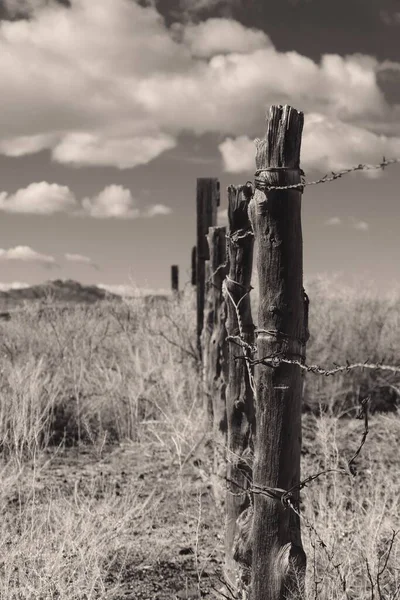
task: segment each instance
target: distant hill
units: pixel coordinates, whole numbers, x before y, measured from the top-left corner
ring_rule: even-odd
[[[0,310],[9,311],[28,302],[48,301],[62,304],[71,304],[75,303],[92,304],[99,301],[108,300],[122,301],[121,296],[109,292],[94,285],[83,285],[76,281],[72,280],[54,280],[30,287],[17,289],[12,289],[0,292]]]

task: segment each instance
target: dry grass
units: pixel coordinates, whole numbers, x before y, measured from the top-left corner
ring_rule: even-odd
[[[40,306],[19,312],[11,321],[1,325],[0,358],[1,380],[0,431],[3,454],[22,460],[23,456],[32,457],[39,449],[55,443],[71,444],[102,439],[106,435],[108,441],[157,439],[160,443],[173,447],[184,446],[186,438],[193,440],[193,424],[199,422],[199,390],[198,367],[193,346],[194,330],[191,305],[194,299],[189,295],[180,303],[161,303],[149,307],[142,301],[120,304],[100,304],[94,307],[77,307],[66,314],[60,314],[55,308],[48,311],[45,318],[38,318]]]
[[[360,280],[353,286],[345,285],[337,278],[314,278],[305,285],[310,298],[310,339],[307,351],[307,362],[332,367],[334,362],[342,364],[368,360],[374,363],[382,361],[388,364],[398,364],[400,344],[399,338],[400,324],[400,292],[395,292],[382,294],[371,285]],[[367,395],[371,396],[371,410],[394,411],[400,397],[399,376],[380,372],[358,370],[350,375],[340,374],[334,377],[324,378],[308,375],[306,380],[305,397],[306,404],[313,410],[320,405],[339,416],[358,404],[358,399]]]
[[[400,575],[399,571],[400,545],[397,533],[393,539],[393,532],[399,532],[400,459],[395,453],[400,441],[400,419],[396,416],[377,415],[371,420],[368,440],[357,462],[357,473],[355,477],[334,473],[322,477],[303,491],[303,540],[308,558],[308,598],[325,600],[354,599],[394,599],[400,596]],[[305,452],[303,459],[303,476],[318,469],[343,467],[343,460],[350,457],[358,445],[362,435],[363,423],[355,420],[343,421],[325,415],[319,418],[306,417]]]
[[[186,519],[198,522],[198,497],[187,494],[185,464],[205,432],[200,369],[196,359],[194,297],[190,290],[180,299],[146,305],[143,300],[76,308],[64,315],[51,308],[39,319],[38,307],[27,307],[9,322],[0,324],[0,429],[2,522],[0,528],[0,599],[92,599],[119,598],[125,564],[156,519],[160,500],[157,495],[139,493],[138,478],[127,479],[122,495],[116,492],[114,467],[104,475],[105,459],[114,445],[130,444],[138,455],[150,446],[160,449],[169,460],[153,467],[162,479],[167,464],[177,465],[176,493]],[[369,438],[357,463],[359,473],[355,479],[334,473],[321,478],[303,491],[303,538],[308,557],[308,598],[326,600],[397,599],[399,546],[395,536],[388,562],[381,576],[393,530],[399,530],[400,460],[396,454],[400,441],[400,420],[395,413],[372,417]],[[400,348],[400,303],[398,297],[377,298],[369,289],[338,289],[334,282],[312,281],[306,286],[311,300],[308,361],[331,367],[333,361],[380,360],[395,364]],[[304,417],[303,476],[336,464],[358,446],[363,422],[336,416],[349,413],[361,395],[372,394],[374,407],[382,406],[382,399],[395,410],[400,380],[376,374],[355,372],[328,378],[306,375],[306,404],[315,413]],[[70,461],[67,447],[75,447],[80,457],[90,454],[90,476],[82,477],[75,463]],[[168,552],[168,534],[159,545]],[[157,538],[147,552],[157,554]],[[206,522],[208,509],[201,513]],[[206,547],[205,556],[214,550]]]
[[[45,489],[40,489],[39,483],[43,473],[32,471],[30,478],[20,476],[14,471],[4,469],[1,475],[1,503],[3,517],[0,528],[1,561],[0,566],[0,599],[61,599],[65,600],[97,598],[117,598],[119,590],[118,574],[123,572],[124,558],[133,546],[135,530],[139,529],[144,520],[150,518],[155,506],[149,508],[146,502],[138,498],[137,491],[133,488],[122,498],[115,495],[115,486],[99,477],[87,482],[75,482],[72,493],[60,488],[60,482],[47,482]]]

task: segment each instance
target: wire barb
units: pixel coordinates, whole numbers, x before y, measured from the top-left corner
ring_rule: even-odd
[[[332,172],[323,176],[322,178],[312,181],[305,181],[304,172],[300,169],[291,169],[274,167],[262,169],[258,169],[255,173],[254,183],[254,187],[262,191],[293,189],[297,189],[303,192],[303,188],[307,186],[316,185],[334,181],[350,173],[360,171],[379,170],[383,170],[388,166],[392,164],[400,163],[400,158],[387,159],[383,157],[382,161],[376,165],[361,164],[336,172]],[[286,185],[284,186],[268,185],[265,178],[261,174],[265,172],[275,171],[276,170],[295,170],[300,171],[301,183]]]

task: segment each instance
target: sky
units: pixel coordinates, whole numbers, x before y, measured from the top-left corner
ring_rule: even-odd
[[[220,224],[224,224],[228,184],[242,184],[254,177],[255,138],[265,135],[267,111],[272,104],[288,104],[305,113],[300,164],[309,180],[362,163],[375,164],[385,158],[400,158],[400,8],[397,0],[257,0],[1,0],[0,5],[0,288],[35,284],[51,279],[73,279],[122,291],[128,286],[152,290],[169,289],[170,265],[179,264],[181,287],[190,280],[190,254],[195,241],[196,178],[217,177],[221,183]],[[304,188],[302,211],[305,277],[340,272],[346,281],[361,276],[373,281],[377,289],[388,289],[400,281],[399,191],[400,164],[382,170],[354,173],[334,182]]]

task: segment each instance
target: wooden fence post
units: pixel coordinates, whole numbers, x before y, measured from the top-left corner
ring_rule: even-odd
[[[304,361],[307,336],[305,320],[306,300],[303,287],[301,209],[302,188],[279,190],[267,190],[266,186],[283,186],[301,183],[300,150],[304,115],[289,106],[272,106],[269,113],[266,139],[256,141],[256,161],[255,192],[250,204],[249,212],[257,248],[257,265],[259,284],[259,308],[257,338],[258,358],[283,356]],[[253,484],[262,488],[276,488],[275,495],[254,494],[254,512],[252,526],[252,563],[251,600],[277,600],[300,598],[304,584],[306,559],[301,540],[299,517],[290,506],[298,507],[299,490],[295,488],[289,497],[282,496],[282,490],[289,490],[300,483],[302,383],[302,372],[299,366],[278,361],[275,365],[258,364],[255,370],[257,427],[253,473]]]
[[[227,448],[227,481],[226,504],[225,549],[225,578],[229,587],[237,592],[249,581],[251,558],[247,547],[242,538],[245,534],[240,530],[238,518],[246,515],[249,509],[249,494],[245,491],[251,483],[252,439],[255,429],[254,398],[252,376],[252,368],[243,358],[249,355],[246,345],[252,346],[254,342],[254,327],[252,319],[249,293],[251,280],[254,238],[251,229],[248,213],[248,207],[252,192],[252,187],[247,185],[237,187],[233,186],[228,187],[229,204],[228,209],[229,225],[228,248],[229,274],[224,283],[224,294],[227,305],[227,330],[229,338],[229,377],[226,395],[228,433]]]
[[[222,284],[225,278],[227,271],[226,246],[226,227],[210,227],[207,239],[209,247],[210,258],[207,267],[209,277],[206,281],[206,289],[203,332],[202,337],[203,368],[205,389],[207,397],[207,412],[211,421],[217,420],[220,424],[225,418],[225,383],[222,379],[222,366],[224,362],[224,354],[226,346],[225,311],[225,303],[222,292]],[[221,386],[224,390],[221,398]]]
[[[219,181],[215,178],[197,178],[197,195],[196,199],[197,207],[197,249],[196,253],[197,301],[197,347],[201,358],[201,335],[203,327],[205,294],[205,264],[209,257],[209,251],[206,237],[208,233],[209,227],[216,225],[217,217],[217,209],[219,205],[220,196],[219,187]]]
[[[226,341],[227,334],[225,325],[226,319],[226,306],[222,290],[222,285],[227,273],[226,236],[226,227],[210,227],[207,239],[209,247],[210,259],[207,265],[206,296],[205,301],[204,324],[202,335],[203,369],[203,376],[206,405],[206,410],[213,435],[213,445],[214,461],[212,481],[215,498],[218,506],[222,506],[225,491],[225,470],[226,458],[225,454],[226,438],[226,388],[228,377],[228,349]]]
[[[197,277],[196,273],[197,259],[197,250],[195,245],[192,249],[191,260],[191,284],[192,286],[196,286]]]
[[[173,293],[177,294],[179,291],[179,267],[176,265],[172,265],[171,268],[171,289]]]

